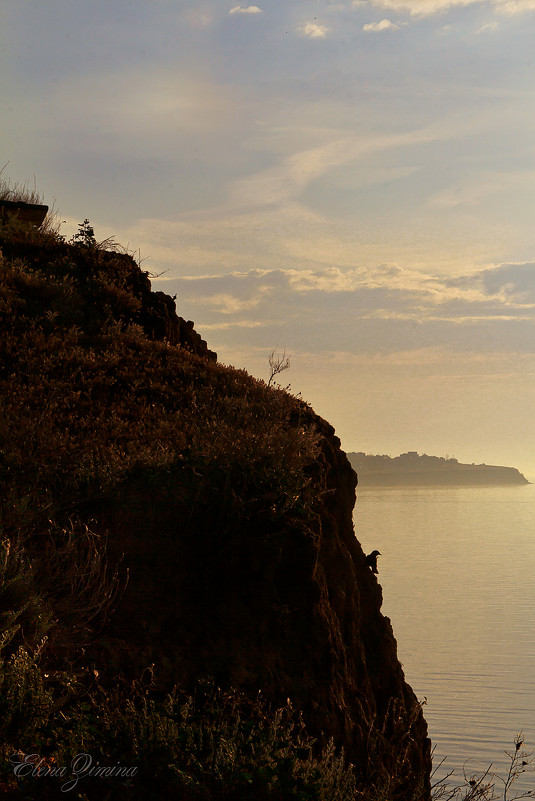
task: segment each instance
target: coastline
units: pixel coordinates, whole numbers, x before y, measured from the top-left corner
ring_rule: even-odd
[[[367,455],[362,453],[349,453],[348,457],[359,478],[359,486],[390,487],[496,487],[525,486],[531,483],[518,469],[511,467],[487,465],[462,464],[453,459],[446,459],[409,452],[396,457]]]

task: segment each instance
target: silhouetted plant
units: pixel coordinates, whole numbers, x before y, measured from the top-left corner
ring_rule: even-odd
[[[284,350],[282,355],[276,353],[277,349],[275,348],[271,353],[268,359],[270,370],[270,374],[268,382],[268,388],[272,385],[275,377],[290,368],[290,357],[286,357],[286,351]]]
[[[520,799],[535,797],[535,789],[521,790],[511,795],[515,783],[523,773],[534,770],[535,757],[534,752],[523,749],[524,741],[524,734],[520,733],[515,737],[513,750],[507,750],[503,753],[509,758],[507,773],[503,775],[492,771],[492,763],[483,771],[472,773],[468,773],[468,763],[465,764],[463,771],[463,783],[459,785],[451,785],[450,779],[455,775],[453,770],[432,784],[432,801],[516,801]],[[433,777],[444,763],[444,758],[436,767],[433,772]]]
[[[35,577],[29,557],[21,543],[4,538],[0,543],[0,651],[6,648],[13,640],[36,643],[46,635],[53,626],[53,614],[45,598],[36,585]]]
[[[97,245],[97,241],[94,234],[94,228],[86,217],[83,222],[78,224],[78,231],[69,241],[70,244],[88,248],[95,248]]]
[[[96,636],[94,632],[104,625],[128,579],[127,573],[120,579],[118,564],[111,572],[106,561],[105,541],[93,532],[84,524],[71,521],[64,527],[57,526],[50,521],[48,530],[28,539],[31,555],[31,565],[35,586],[51,611],[55,622],[49,635],[51,648],[73,653]]]
[[[0,651],[12,651],[22,644],[31,649],[46,639],[46,653],[55,653],[55,658],[64,659],[74,653],[95,636],[95,630],[104,623],[127,579],[127,574],[119,581],[117,565],[112,573],[107,566],[102,540],[82,524],[61,528],[50,523],[48,530],[37,532],[23,544],[21,540],[3,539],[0,544]]]

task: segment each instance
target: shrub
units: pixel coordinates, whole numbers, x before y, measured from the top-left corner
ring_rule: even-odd
[[[23,761],[32,753],[34,762],[56,767],[72,765],[78,754],[87,753],[94,765],[134,768],[127,781],[82,779],[76,787],[80,798],[124,797],[133,798],[163,797],[183,801],[292,801],[348,801],[355,798],[356,788],[352,767],[344,764],[343,754],[337,755],[331,742],[321,754],[315,754],[314,740],[309,737],[298,714],[289,706],[274,710],[259,696],[253,701],[234,691],[223,692],[210,682],[200,683],[194,696],[175,691],[164,700],[152,699],[141,681],[108,692],[88,676],[74,679],[66,673],[48,680],[39,670],[38,660],[21,649],[8,662],[0,661],[0,689],[6,689],[0,707],[6,725],[0,753],[4,761],[0,773],[13,786],[9,760]],[[72,778],[71,774],[46,783],[39,777],[20,782],[25,798],[38,798],[47,786],[57,790]]]
[[[83,247],[96,248],[97,242],[94,234],[94,230],[87,217],[83,222],[78,225],[78,231],[71,239],[69,243]]]

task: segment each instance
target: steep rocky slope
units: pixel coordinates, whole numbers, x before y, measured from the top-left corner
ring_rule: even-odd
[[[420,706],[403,677],[389,620],[381,614],[382,592],[353,533],[352,517],[357,479],[332,428],[305,403],[242,372],[220,365],[192,326],[176,315],[172,298],[151,291],[148,277],[129,256],[73,246],[34,235],[10,237],[0,235],[2,251],[0,313],[4,333],[0,360],[2,476],[2,524],[5,535],[25,531],[34,547],[52,519],[57,526],[76,519],[107,540],[108,560],[130,576],[112,617],[84,653],[103,677],[135,676],[153,664],[155,692],[167,691],[175,684],[191,689],[202,676],[253,695],[260,690],[277,705],[290,701],[302,714],[308,728],[322,743],[332,738],[354,765],[361,786],[381,788],[385,798],[426,799],[429,795],[430,746]]]

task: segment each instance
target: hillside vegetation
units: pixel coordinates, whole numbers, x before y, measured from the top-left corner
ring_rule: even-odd
[[[134,775],[82,776],[75,789],[78,798],[274,799],[428,798],[430,747],[420,707],[403,678],[389,622],[380,614],[381,592],[354,537],[351,519],[356,479],[331,428],[301,400],[242,371],[220,364],[190,323],[177,316],[169,296],[151,291],[149,275],[130,256],[109,243],[100,248],[85,221],[77,238],[67,244],[50,225],[37,230],[12,218],[0,222],[0,481],[2,485],[0,571],[0,788],[6,798],[52,798],[72,775],[71,760],[83,751],[101,765],[136,768]],[[28,773],[28,754],[38,768]]]

